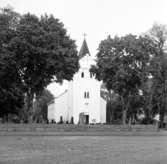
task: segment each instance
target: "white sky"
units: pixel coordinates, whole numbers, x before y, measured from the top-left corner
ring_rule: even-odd
[[[81,46],[83,39],[83,34],[86,33],[87,34],[86,38],[90,52],[94,57],[98,46],[101,40],[105,39],[109,34],[112,36],[117,35],[121,36],[130,33],[135,34],[139,34],[146,31],[152,27],[153,23],[158,22],[156,23],[167,24],[167,0],[0,0],[0,7],[4,7],[8,5],[12,6],[17,12],[21,13],[25,13],[29,12],[35,14],[39,16],[44,13],[51,14],[60,19],[64,24],[71,38],[75,40],[79,50]]]

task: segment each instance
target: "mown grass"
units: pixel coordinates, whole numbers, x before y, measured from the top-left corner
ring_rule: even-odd
[[[0,164],[167,164],[167,136],[44,136],[0,136]]]

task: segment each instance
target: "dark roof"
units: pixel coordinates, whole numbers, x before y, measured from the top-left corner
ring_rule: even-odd
[[[86,40],[84,39],[82,46],[79,53],[79,57],[80,59],[86,55],[87,54],[89,54],[90,57],[90,54],[87,44]]]

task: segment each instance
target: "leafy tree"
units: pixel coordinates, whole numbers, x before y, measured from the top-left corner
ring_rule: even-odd
[[[33,108],[32,110],[33,104],[34,95],[39,96],[43,90],[50,82],[55,81],[61,83],[64,79],[68,80],[72,80],[74,74],[79,68],[78,59],[75,42],[68,36],[63,24],[57,19],[52,16],[48,16],[46,15],[39,18],[32,14],[28,14],[17,16],[11,16],[11,10],[6,11],[9,15],[9,22],[1,31],[3,38],[3,43],[1,40],[1,55],[3,53],[3,59],[5,58],[7,62],[11,62],[10,64],[12,70],[11,74],[12,78],[8,77],[11,83],[13,77],[17,78],[17,82],[21,83],[21,87],[19,83],[19,87],[25,94],[25,101],[24,99],[26,113],[27,113],[28,120],[32,121]],[[2,20],[6,23],[4,18],[5,14],[3,12],[2,16]],[[8,73],[3,68],[2,73]],[[1,24],[4,25],[4,23]]]
[[[34,15],[28,14],[22,16],[19,23],[17,27],[17,36],[13,38],[11,42],[9,47],[11,51],[13,51],[15,59],[16,59],[17,67],[20,77],[23,83],[26,95],[26,108],[29,116],[32,116],[32,105],[34,94],[38,95],[50,82],[54,81],[58,82],[62,82],[63,79],[70,80],[72,79],[73,75],[78,69],[78,58],[76,48],[74,41],[70,39],[67,35],[62,23],[57,19],[52,16],[48,16],[46,15],[40,18],[40,19]]]
[[[33,111],[34,115],[33,113],[33,118],[34,122],[47,122],[47,105],[50,101],[54,99],[54,97],[49,90],[45,89],[44,89],[41,94],[37,96],[35,101],[33,105],[34,105]]]
[[[137,115],[141,113],[140,112],[143,108],[144,104],[144,100],[143,95],[138,94],[131,96],[131,98],[129,99],[130,103],[129,108],[127,112],[127,116],[130,124],[133,123],[134,123],[138,120]]]
[[[15,66],[17,66],[16,65],[13,59],[12,52],[8,51],[8,46],[12,38],[16,36],[16,27],[19,20],[19,14],[13,11],[12,9],[8,8],[3,8],[5,9],[0,9],[0,80],[0,107],[1,105],[0,112],[0,117],[2,117],[10,113],[17,114],[18,114],[23,105],[23,95],[21,81],[19,78],[19,75]]]
[[[142,89],[143,95],[142,94],[143,100],[143,107],[145,115],[145,122],[146,124],[150,124],[152,122],[153,118],[153,95],[154,91],[153,82],[152,78],[148,78],[148,80],[143,83]],[[150,66],[149,64],[148,71],[150,71]]]
[[[113,123],[116,118],[118,120],[119,119],[120,111],[119,109],[123,108],[121,106],[121,105],[119,97],[119,95],[114,93],[114,92],[110,90],[110,91],[107,90],[105,85],[104,82],[101,86],[101,90],[100,94],[102,98],[103,96],[103,99],[105,99],[107,103],[106,106],[106,122],[110,124],[111,123]]]
[[[113,93],[111,94],[114,94],[110,99],[109,98],[107,102],[106,115],[106,119],[107,123],[118,123],[118,125],[121,121],[122,113],[122,105],[120,99],[120,97],[119,96]],[[114,96],[116,97],[112,99],[113,96]]]
[[[147,64],[150,58],[150,56],[154,50],[154,46],[152,40],[147,37],[143,37],[141,36],[137,38],[136,36],[130,34],[124,37],[116,37],[112,39],[110,36],[105,40],[100,43],[97,55],[97,66],[92,66],[91,71],[96,74],[97,79],[101,80],[105,83],[108,90],[112,90],[120,96],[122,104],[122,118],[123,124],[126,124],[127,112],[130,107],[130,101],[134,95],[139,95],[139,89],[141,88],[143,81],[147,80],[147,75],[146,71]]]
[[[151,73],[153,77],[152,79],[153,83],[152,88],[153,91],[152,96],[153,97],[152,100],[153,105],[154,113],[159,113],[160,115],[160,126],[162,126],[164,116],[167,111],[167,55],[165,52],[167,36],[167,27],[164,25],[162,25],[154,24],[152,28],[150,30],[148,35],[154,42],[157,46],[156,47],[157,51],[156,52],[152,58],[151,63]]]

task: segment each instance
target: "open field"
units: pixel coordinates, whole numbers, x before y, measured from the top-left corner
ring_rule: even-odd
[[[167,164],[167,136],[11,136],[5,136],[1,135],[0,138],[0,164]]]

